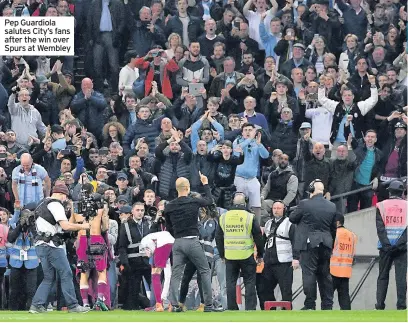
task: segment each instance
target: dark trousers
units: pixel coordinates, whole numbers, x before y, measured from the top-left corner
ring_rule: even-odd
[[[328,310],[332,309],[333,303],[333,285],[330,270],[330,263],[331,249],[320,245],[315,248],[311,248],[309,243],[308,245],[308,250],[301,250],[300,262],[302,270],[303,287],[306,298],[304,304],[305,307],[309,309],[315,309],[316,305],[317,292],[316,283],[318,284],[321,300],[321,310]]]
[[[6,268],[0,267],[0,310],[3,309],[4,309],[3,304],[5,300],[3,299],[3,295],[5,295],[5,286],[4,281],[5,283],[4,277],[5,277],[4,275],[6,271]]]
[[[348,213],[352,212],[357,211],[358,207],[358,203],[360,203],[360,210],[371,207],[372,205],[373,190],[369,190],[363,191],[349,196],[348,201]],[[355,182],[353,182],[351,190],[355,190],[364,187],[366,187],[366,185],[362,185]]]
[[[95,90],[103,93],[104,66],[106,63],[105,57],[105,52],[106,52],[108,60],[110,71],[111,78],[110,82],[111,88],[111,92],[118,92],[119,66],[118,53],[118,49],[113,46],[114,39],[112,38],[113,34],[110,32],[102,32],[100,38],[100,43],[95,43],[93,49],[94,66],[95,82]]]
[[[201,282],[203,297],[202,302],[207,306],[211,306],[212,304],[211,271],[206,258],[203,247],[197,238],[177,238],[174,243],[172,248],[173,256],[173,261],[172,274],[170,282],[169,295],[169,300],[173,306],[178,305],[180,295],[179,290],[183,275],[185,266],[189,262],[193,263],[202,279]]]
[[[282,296],[282,300],[292,302],[292,293],[293,273],[293,269],[290,262],[286,263],[282,263],[270,265],[265,265],[263,272],[263,275],[265,279],[265,286],[268,287],[264,289],[265,301],[275,301],[276,299],[274,293],[275,288],[279,284]]]
[[[188,262],[185,267],[183,277],[181,282],[180,291],[179,301],[184,304],[185,303],[188,292],[189,284],[195,273],[196,273],[197,269],[193,263],[192,262]],[[202,281],[201,276],[198,271],[197,274],[197,282],[201,301],[199,302],[203,303],[204,297],[202,287]],[[209,266],[211,270],[212,266],[212,265],[209,261]]]
[[[245,289],[245,310],[256,310],[257,299],[256,298],[256,262],[252,254],[249,258],[242,260],[226,260],[226,276],[227,294],[227,298],[228,310],[239,310],[236,300],[236,285],[240,270],[244,281]]]
[[[385,309],[385,301],[387,293],[389,281],[389,274],[393,261],[395,268],[395,276],[397,291],[397,310],[403,310],[407,308],[406,300],[407,288],[407,251],[385,251],[380,250],[379,267],[379,274],[377,282],[377,299],[376,308],[381,310]]]
[[[256,273],[256,291],[258,298],[261,310],[264,310],[264,304],[266,300],[265,294],[265,290],[269,289],[268,288],[268,286],[266,286],[266,282],[263,273]]]
[[[28,310],[31,305],[34,296],[37,288],[37,268],[31,269],[26,269],[24,266],[20,268],[11,268],[10,273],[10,299],[9,306],[10,310],[14,311],[21,310]]]
[[[339,277],[332,276],[333,284],[333,291],[337,290],[338,294],[338,298],[341,311],[342,310],[351,310],[351,304],[349,290],[349,278]]]
[[[143,276],[150,287],[151,285],[151,270],[150,268],[135,270],[134,271],[133,267],[131,272],[126,274],[125,276],[127,288],[127,296],[123,308],[125,310],[132,310],[139,309],[142,304],[141,303],[140,295],[141,289],[141,285]]]

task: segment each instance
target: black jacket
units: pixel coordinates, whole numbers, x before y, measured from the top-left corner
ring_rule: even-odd
[[[150,267],[148,257],[140,257],[128,258],[128,254],[131,252],[139,252],[139,247],[133,248],[131,249],[127,247],[131,244],[128,238],[125,227],[124,222],[120,227],[119,237],[118,239],[119,243],[118,246],[120,263],[125,266],[130,266],[134,270],[142,270]],[[144,237],[150,233],[149,225],[147,221],[142,221],[142,229],[138,228],[136,223],[132,218],[128,220],[129,229],[133,244],[140,243],[143,237]]]
[[[133,48],[137,53],[141,57],[145,56],[154,45],[159,45],[164,47],[166,41],[165,37],[164,32],[156,23],[155,25],[153,34],[147,27],[147,24],[139,20],[136,20],[133,25],[132,32]]]
[[[197,41],[198,37],[202,34],[202,28],[200,22],[200,20],[194,17],[190,16],[189,15],[190,20],[188,24],[188,35],[190,43],[194,41]],[[166,33],[166,37],[167,37],[172,33],[174,32],[178,34],[182,37],[183,37],[183,25],[177,13],[176,15],[170,18],[167,23],[165,31]]]
[[[336,208],[335,204],[325,199],[321,193],[309,199],[301,200],[296,209],[290,214],[289,218],[292,223],[297,224],[296,231],[296,236],[294,249],[301,251],[303,250],[307,250],[309,239],[311,248],[317,248],[321,242],[324,247],[332,249],[333,247],[336,235]]]
[[[205,197],[199,198],[194,198],[190,196],[177,198],[168,203],[165,208],[164,214],[167,225],[167,229],[175,239],[190,236],[199,236],[198,224],[199,208],[212,205],[213,203],[212,197],[209,185],[204,185]]]
[[[356,161],[358,165],[356,172],[357,172],[359,167],[360,167],[366,156],[367,152],[367,148],[365,144],[362,139],[356,141],[353,137],[352,146],[353,150],[356,156]],[[374,147],[375,160],[374,165],[372,169],[371,176],[370,180],[377,178],[381,175],[381,162],[383,155],[381,151],[378,148]]]
[[[118,47],[120,42],[121,36],[124,30],[125,26],[125,12],[124,5],[121,1],[117,0],[111,0],[109,4],[109,9],[111,14],[112,26],[112,39],[114,47]],[[88,39],[98,43],[100,42],[101,33],[100,30],[100,23],[102,12],[102,0],[96,0],[91,3],[89,10],[87,25]]]

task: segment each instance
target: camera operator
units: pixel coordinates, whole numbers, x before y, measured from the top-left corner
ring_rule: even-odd
[[[66,185],[57,182],[53,189],[51,198],[47,198],[42,201],[35,211],[38,216],[36,220],[37,236],[35,245],[37,254],[41,262],[44,275],[44,279],[38,288],[32,302],[29,313],[47,313],[45,306],[48,302],[48,295],[54,280],[55,274],[54,269],[61,279],[61,287],[69,312],[80,313],[88,312],[90,309],[79,305],[75,295],[75,291],[72,279],[72,272],[64,250],[64,242],[61,237],[62,230],[71,231],[87,230],[91,227],[89,223],[75,224],[68,221],[63,205],[68,199],[69,192]]]
[[[108,264],[112,257],[108,248],[108,238],[107,233],[109,226],[108,206],[102,202],[102,196],[99,194],[93,194],[93,186],[90,184],[84,184],[82,198],[78,204],[78,212],[74,214],[72,219],[77,223],[89,222],[90,226],[90,232],[83,230],[78,231],[78,247],[77,251],[78,259],[77,269],[80,274],[80,291],[84,307],[90,308],[89,299],[89,279],[96,285],[97,283],[97,296],[91,294],[94,305],[94,309],[98,308],[104,311],[108,311],[111,305],[110,298],[110,288],[107,281],[107,270]]]
[[[166,200],[162,200],[158,203],[158,207],[155,218],[154,217],[150,228],[150,233],[158,232],[162,231],[166,231],[166,223],[165,218],[163,214],[164,209],[167,202]]]
[[[144,196],[143,198],[145,206],[145,211],[144,218],[150,222],[148,223],[152,223],[156,218],[158,211],[157,207],[155,206],[156,196],[154,191],[150,189],[149,189],[144,192]]]
[[[11,311],[22,310],[26,310],[30,307],[37,285],[37,269],[39,262],[34,244],[34,240],[36,233],[34,211],[37,203],[30,203],[20,212],[17,208],[12,219],[19,220],[11,226],[15,229],[10,228],[8,235],[7,241],[12,244],[8,251],[10,255],[10,259],[9,264],[11,268],[10,275],[10,294],[9,307]]]

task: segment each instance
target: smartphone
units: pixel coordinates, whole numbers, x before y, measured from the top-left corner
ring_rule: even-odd
[[[314,38],[320,37],[319,36],[319,34],[314,34]]]
[[[76,146],[72,145],[68,145],[66,148],[66,149],[71,151],[76,150]]]
[[[61,154],[65,156],[67,156],[71,154],[71,150],[67,149],[64,149],[60,151]]]
[[[159,53],[158,52],[154,52],[150,55],[152,55],[152,57],[157,57]]]
[[[99,155],[102,156],[107,156],[109,154],[109,150],[105,149],[100,149],[98,152]]]
[[[0,158],[7,158],[7,153],[0,153]]]
[[[234,23],[234,27],[238,29],[239,31],[240,27],[240,22],[236,21]]]
[[[204,88],[204,84],[202,83],[190,83],[189,86],[189,94],[193,95],[194,96],[199,96],[201,95],[200,90]]]
[[[76,133],[77,134],[81,134],[82,133],[82,129],[77,127],[76,130],[75,134]]]

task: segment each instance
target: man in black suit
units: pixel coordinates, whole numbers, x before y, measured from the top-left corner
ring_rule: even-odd
[[[321,310],[331,310],[333,303],[333,292],[332,279],[330,273],[330,259],[336,234],[336,205],[323,197],[324,185],[318,178],[309,184],[310,199],[300,201],[299,205],[292,213],[289,218],[292,223],[297,224],[297,235],[295,241],[294,249],[300,251],[300,263],[302,270],[303,286],[306,297],[302,310],[315,310],[317,293],[316,284],[316,280],[319,285],[319,289],[321,298]]]

